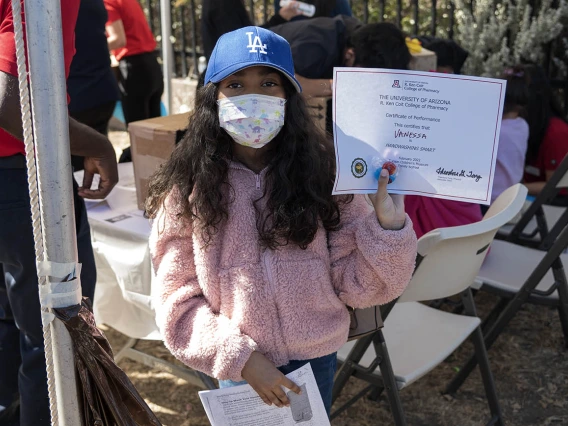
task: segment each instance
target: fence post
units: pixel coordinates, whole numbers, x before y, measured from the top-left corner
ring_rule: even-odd
[[[186,42],[186,38],[185,19],[184,19],[186,8],[184,5],[179,7],[180,12],[179,17],[180,15],[180,24],[181,38],[180,36],[181,44],[181,50],[180,54],[181,64],[181,77],[188,77],[187,62],[187,54],[186,50],[187,46]]]
[[[152,4],[152,0],[148,0],[146,1],[149,25],[150,27],[153,34],[155,29],[154,27],[153,16]]]
[[[449,17],[449,26],[448,37],[452,40],[454,36],[455,18],[455,6],[452,0],[449,0],[449,10],[450,8]]]
[[[191,6],[191,14],[190,16],[191,20],[192,42],[193,58],[194,74],[197,75],[199,74],[198,67],[197,44],[197,28],[196,24],[195,5],[195,0],[191,0],[190,4]]]
[[[255,25],[255,21],[254,4],[254,0],[249,0],[250,17],[252,25]],[[204,0],[206,1],[208,0]]]
[[[437,21],[437,0],[432,0],[431,13],[431,34],[432,36],[436,36],[436,32],[437,24],[436,19]]]
[[[171,115],[172,100],[171,85],[171,81],[173,69],[173,64],[171,40],[171,5],[170,0],[160,0],[161,8],[161,33],[162,55],[163,68],[164,88],[164,96],[166,103],[167,113]]]
[[[413,16],[414,23],[413,27],[414,35],[419,35],[419,1],[417,0],[413,0],[414,11]]]

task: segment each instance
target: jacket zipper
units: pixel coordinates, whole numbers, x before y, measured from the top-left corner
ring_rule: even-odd
[[[262,256],[262,262],[265,270],[269,289],[274,299],[274,305],[276,310],[278,326],[278,330],[282,330],[280,319],[280,310],[278,304],[276,300],[276,289],[274,283],[274,279],[272,271],[270,267],[270,258],[269,249],[265,249]],[[288,352],[285,344],[281,349],[288,357]]]
[[[269,286],[274,296],[275,296],[274,280],[273,278],[272,271],[270,267],[270,262],[268,249],[266,249],[263,254],[263,262],[267,277],[269,285]]]
[[[234,168],[235,169],[245,171],[249,173],[253,173],[255,177],[255,186],[256,190],[260,190],[261,188],[261,175],[262,171],[258,174],[255,173],[251,170],[247,168],[236,165],[233,163],[230,167]]]

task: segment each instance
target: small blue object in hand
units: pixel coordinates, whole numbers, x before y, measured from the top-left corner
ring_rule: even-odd
[[[389,173],[389,184],[393,183],[398,175],[398,168],[394,162],[390,161],[385,161],[377,157],[373,157],[372,162],[373,168],[375,169],[374,174],[375,179],[379,180],[382,169],[386,169]]]

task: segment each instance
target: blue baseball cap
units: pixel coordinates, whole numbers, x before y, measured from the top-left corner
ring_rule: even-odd
[[[217,83],[231,75],[244,69],[255,66],[265,66],[273,68],[283,73],[290,81],[298,92],[302,91],[301,86],[294,76],[294,66],[290,46],[285,39],[269,30],[253,26],[249,26],[225,34],[219,38],[213,51],[206,71],[205,84],[210,82]]]

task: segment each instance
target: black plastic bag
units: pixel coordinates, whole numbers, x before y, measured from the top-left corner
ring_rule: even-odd
[[[84,298],[81,306],[77,305],[61,309],[54,309],[55,316],[64,323],[72,338],[78,384],[79,399],[82,406],[83,426],[161,426],[160,422],[144,401],[123,371],[115,364],[110,344],[102,332],[96,326],[93,314],[88,299]]]

